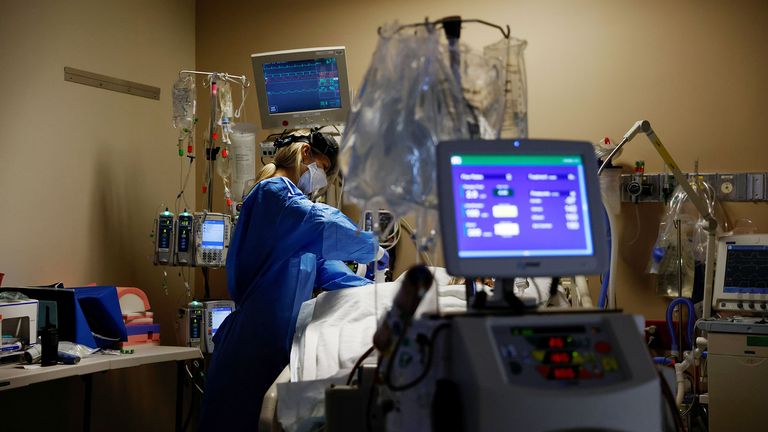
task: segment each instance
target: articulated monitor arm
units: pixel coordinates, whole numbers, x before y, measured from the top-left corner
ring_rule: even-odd
[[[636,122],[624,136],[622,140],[619,144],[608,156],[598,170],[599,176],[618,151],[628,142],[632,140],[639,132],[645,133],[647,137],[666,164],[671,169],[678,184],[684,189],[692,203],[700,214],[708,223],[707,232],[714,232],[717,227],[717,221],[710,211],[709,207],[702,197],[694,190],[679,167],[653,130],[650,124],[647,120],[641,120]]]
[[[711,312],[714,276],[714,263],[716,244],[716,232],[718,224],[704,199],[695,191],[670,154],[655,133],[647,120],[640,120],[635,123],[624,136],[621,142],[608,156],[598,170],[599,176],[607,165],[623,146],[641,132],[645,133],[647,137],[666,164],[670,167],[677,182],[684,190],[699,213],[707,222],[708,240],[705,267],[703,319],[711,317]]]

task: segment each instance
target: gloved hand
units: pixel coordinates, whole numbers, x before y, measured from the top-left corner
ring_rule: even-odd
[[[382,258],[382,257],[386,256],[388,262],[388,257],[389,255],[387,251],[380,246],[379,247],[377,253],[375,257],[374,261],[379,262]]]

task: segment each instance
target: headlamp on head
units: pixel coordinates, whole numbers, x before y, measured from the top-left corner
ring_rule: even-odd
[[[278,138],[274,143],[276,150],[290,145],[296,142],[307,142],[313,150],[328,157],[330,161],[330,166],[328,172],[334,172],[336,168],[337,159],[339,151],[339,145],[333,137],[322,133],[313,129],[309,135],[297,135],[293,134]]]

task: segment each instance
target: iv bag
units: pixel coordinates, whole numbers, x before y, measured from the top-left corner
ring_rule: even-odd
[[[504,90],[505,104],[501,134],[501,138],[528,138],[527,95],[527,81],[524,57],[524,51],[527,45],[525,40],[510,38],[501,40],[484,48],[484,55],[500,58],[506,66],[506,85]]]
[[[234,126],[231,136],[232,143],[231,148],[232,151],[230,156],[232,167],[231,171],[232,185],[231,187],[232,197],[236,202],[242,201],[246,184],[250,181],[256,179],[256,138],[257,126],[252,124],[242,123]]]
[[[378,43],[358,97],[352,106],[341,145],[340,165],[345,175],[345,195],[364,210],[376,210],[383,206],[398,216],[436,208],[436,146],[439,141],[477,137],[498,138],[504,118],[506,70],[506,53],[489,55],[475,51],[463,44],[447,45],[443,32],[420,26],[413,31],[397,32],[398,23],[383,27]]]
[[[691,299],[694,295],[694,285],[699,286],[703,281],[697,279],[697,269],[705,261],[708,236],[706,229],[707,223],[689,200],[686,192],[678,185],[666,207],[666,211],[659,228],[659,232],[648,267],[649,273],[657,274],[657,295],[673,297],[680,295]],[[691,185],[702,197],[706,203],[711,214],[715,215],[719,208],[714,189],[706,181]]]
[[[180,76],[174,83],[172,91],[173,107],[173,124],[174,128],[180,128],[184,132],[190,132],[194,124],[196,109],[196,90],[194,78],[190,75],[185,74]]]
[[[435,183],[435,148],[439,140],[469,138],[469,131],[464,119],[470,117],[459,87],[441,56],[442,52],[437,33],[419,29],[412,34],[393,34],[389,27],[380,38],[358,98],[352,106],[343,137],[340,165],[345,175],[345,194],[365,211],[367,202],[374,201],[401,217],[417,207],[433,208],[436,204]]]
[[[222,121],[229,123],[234,116],[233,104],[231,90],[231,86],[229,82],[222,80],[218,85],[218,97],[220,106],[221,114],[223,118]]]

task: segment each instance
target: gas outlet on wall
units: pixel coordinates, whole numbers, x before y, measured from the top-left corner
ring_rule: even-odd
[[[687,172],[686,177],[692,180],[694,176],[699,180],[705,181],[713,187],[719,200],[734,202],[761,202],[768,201],[768,172],[754,172],[750,173],[730,173],[702,174],[694,175]],[[621,201],[626,202],[663,202],[668,199],[676,183],[670,174],[660,174],[646,173],[641,175],[633,174],[621,174]],[[664,193],[667,189],[669,193]]]

